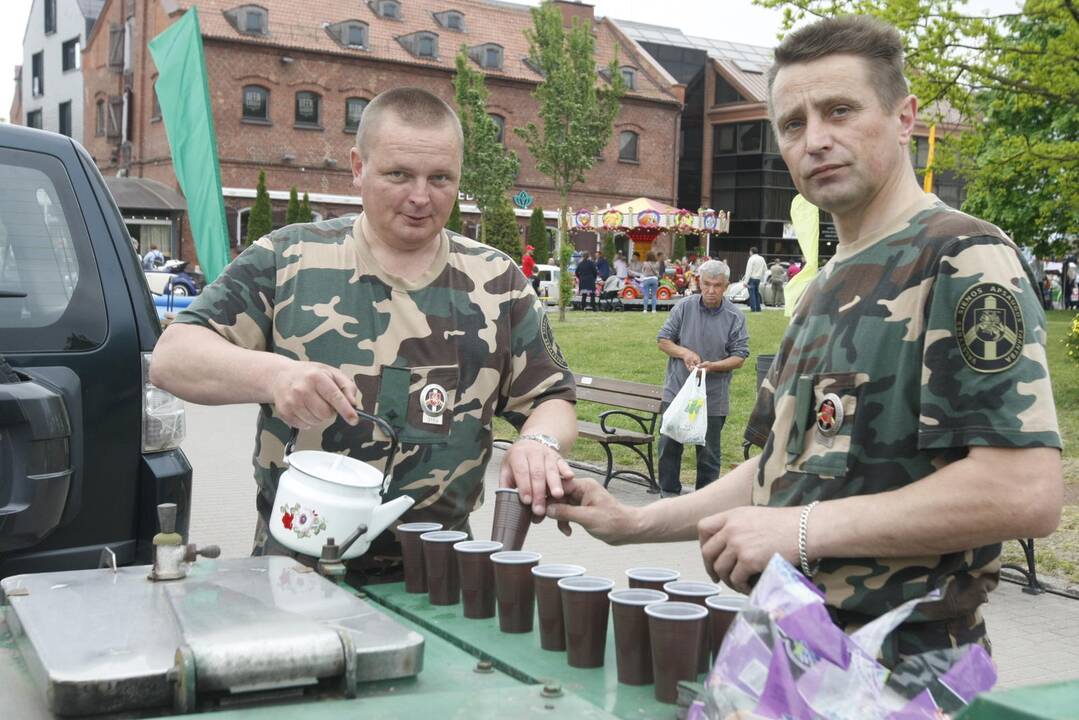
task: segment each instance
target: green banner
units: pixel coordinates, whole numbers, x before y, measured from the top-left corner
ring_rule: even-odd
[[[199,264],[207,282],[212,282],[229,262],[229,243],[211,102],[197,10],[192,6],[182,18],[147,44],[159,73],[155,88],[172,155],[174,171],[187,203],[189,221]]]

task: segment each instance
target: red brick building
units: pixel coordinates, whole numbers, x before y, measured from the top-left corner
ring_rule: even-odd
[[[145,45],[194,5],[200,16],[231,242],[243,237],[259,171],[265,169],[277,223],[283,224],[289,187],[310,193],[313,210],[324,218],[358,211],[363,204],[353,186],[348,158],[358,118],[366,102],[385,89],[406,85],[424,87],[453,104],[454,56],[466,44],[475,66],[486,74],[490,111],[504,127],[504,142],[521,159],[521,171],[511,194],[523,191],[548,212],[557,208],[557,196],[513,130],[537,119],[539,111],[531,93],[542,78],[529,64],[525,29],[532,27],[529,7],[485,0],[200,0],[107,0],[84,53],[86,146],[104,173],[155,180],[176,188],[168,144],[154,96],[155,67]],[[575,17],[592,25],[599,67],[617,55],[630,87],[616,121],[613,136],[602,158],[570,197],[572,206],[607,206],[645,195],[673,204],[677,196],[679,126],[684,88],[608,18],[595,18],[590,5],[556,0],[567,21]],[[186,228],[182,245],[171,253],[190,260],[195,257]]]

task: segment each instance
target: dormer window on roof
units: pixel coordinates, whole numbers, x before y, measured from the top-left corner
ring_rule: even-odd
[[[627,66],[623,66],[621,69],[621,75],[627,90],[636,90],[636,79],[637,73],[634,68]]]
[[[448,10],[432,14],[436,20],[442,27],[461,32],[465,32],[464,14],[456,10]]]
[[[501,70],[503,65],[503,47],[494,43],[487,43],[470,48],[469,55],[475,62],[483,68]]]
[[[238,32],[251,35],[268,35],[268,10],[260,6],[254,5],[242,5],[224,12],[225,17]]]
[[[396,0],[368,0],[369,6],[375,14],[382,18],[398,20],[402,20],[400,3]]]
[[[348,48],[367,49],[368,24],[358,20],[347,20],[325,26],[327,31],[333,39],[341,45]]]
[[[403,35],[396,38],[401,45],[413,55],[420,58],[427,58],[438,59],[438,35],[431,32],[422,31],[407,35]]]

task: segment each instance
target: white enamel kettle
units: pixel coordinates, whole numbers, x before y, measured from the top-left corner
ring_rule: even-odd
[[[294,429],[285,447],[284,461],[288,466],[280,476],[270,519],[270,531],[275,540],[291,550],[308,556],[319,557],[327,540],[332,537],[340,544],[362,526],[367,527],[341,556],[344,561],[359,556],[367,551],[372,541],[414,504],[414,499],[405,494],[385,504],[381,500],[389,484],[398,443],[395,431],[382,418],[357,410],[359,416],[372,422],[385,432],[390,439],[390,451],[384,474],[366,463],[344,455],[321,451],[293,451],[298,431]]]

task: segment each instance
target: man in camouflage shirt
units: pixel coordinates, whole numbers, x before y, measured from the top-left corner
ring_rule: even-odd
[[[608,542],[700,539],[705,565],[712,577],[745,592],[777,551],[823,589],[834,620],[849,632],[908,600],[941,588],[944,599],[922,605],[882,648],[882,660],[889,665],[920,651],[977,642],[989,647],[979,608],[998,581],[1002,540],[1049,535],[1058,523],[1062,500],[1060,444],[1045,354],[1045,321],[1032,277],[1012,242],[996,227],[951,209],[920,190],[908,155],[918,101],[906,91],[900,38],[893,28],[863,16],[824,20],[791,34],[776,50],[770,77],[770,113],[780,149],[800,193],[835,217],[839,249],[800,300],[757,401],[745,435],[764,451],[699,493],[654,504],[642,510],[620,506],[588,481],[573,481],[565,504],[547,510],[562,524],[574,520]]]
[[[387,436],[357,417],[354,407],[379,416],[395,428],[401,443],[386,499],[406,493],[418,501],[403,519],[441,522],[447,529],[467,528],[468,514],[482,503],[484,472],[492,452],[492,418],[502,416],[522,430],[522,438],[506,453],[501,484],[520,488],[522,497],[542,515],[547,494],[561,495],[561,478],[573,475],[557,451],[575,441],[574,385],[540,302],[511,258],[489,247],[443,230],[458,193],[462,146],[460,124],[448,104],[424,91],[405,88],[385,92],[367,106],[351,153],[355,183],[364,196],[364,214],[285,227],[257,240],[164,333],[153,355],[152,382],[188,400],[204,403],[260,402],[254,466],[259,489],[256,553],[285,551],[268,533],[269,523],[282,521],[272,504],[291,428],[300,429],[296,447],[347,453],[382,469],[388,452]],[[354,564],[372,575],[394,567],[398,551],[389,532]]]

